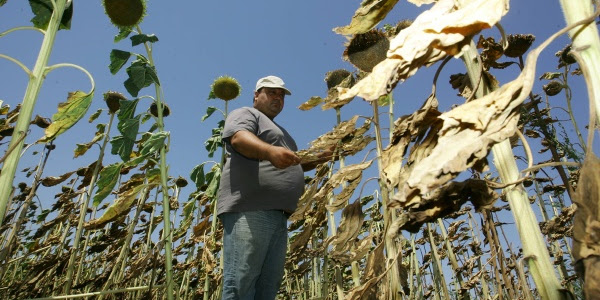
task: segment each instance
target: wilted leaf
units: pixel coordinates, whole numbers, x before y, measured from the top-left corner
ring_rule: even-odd
[[[600,184],[600,160],[592,152],[588,152],[581,171],[574,197],[574,201],[577,206],[577,211],[575,214],[573,226],[573,255],[576,262],[576,269],[582,278],[584,283],[584,293],[587,299],[592,299],[600,294]]]
[[[336,234],[331,242],[334,247],[332,251],[334,256],[337,253],[342,253],[350,250],[351,246],[354,245],[354,241],[358,236],[363,224],[364,218],[361,202],[358,200],[353,203],[345,207],[342,213],[342,218]]]
[[[459,210],[463,204],[469,201],[473,204],[476,210],[480,210],[486,208],[490,208],[499,196],[492,189],[488,187],[486,181],[475,179],[469,179],[462,182],[451,182],[423,196],[414,196],[413,201],[410,206],[395,200],[390,202],[389,207],[394,208],[404,207],[405,211],[394,223],[391,227],[395,230],[406,230],[410,232],[416,233],[424,223],[433,221],[438,218],[443,218]],[[390,235],[394,237],[394,232],[390,229]]]
[[[87,230],[101,228],[105,224],[113,220],[119,216],[123,213],[129,211],[137,198],[139,192],[147,185],[141,184],[130,189],[119,195],[115,202],[107,209],[101,217],[90,221],[85,223],[84,228],[89,229]]]
[[[51,123],[47,118],[44,118],[39,115],[35,115],[37,116],[30,122],[30,124],[34,124],[43,129],[47,128]]]
[[[313,96],[307,101],[302,104],[298,107],[301,110],[305,110],[303,111],[309,110],[315,107],[324,102],[323,98],[322,98],[318,96]]]
[[[184,204],[183,213],[183,217],[184,217],[180,224],[177,228],[174,234],[174,236],[182,235],[185,234],[191,225],[193,220],[195,216],[192,214],[195,212],[196,208],[196,199],[192,199]]]
[[[47,187],[54,186],[61,183],[70,177],[71,177],[72,174],[76,172],[77,171],[70,171],[72,172],[68,172],[60,176],[56,177],[50,176],[42,179],[41,182],[42,185]]]
[[[88,122],[91,123],[97,119],[100,115],[102,111],[102,109],[99,109],[89,117]]]
[[[412,114],[408,115],[402,116],[395,121],[393,135],[389,145],[383,152],[381,160],[383,168],[382,173],[384,180],[391,186],[396,186],[399,182],[401,177],[404,157],[409,144],[414,141],[422,141],[424,136],[430,128],[435,128],[434,124],[439,122],[438,118],[441,113],[437,110],[438,102],[434,95],[431,94],[421,108]],[[419,161],[422,155],[416,155],[416,157],[411,158],[410,161]],[[412,155],[418,154],[415,150]]]
[[[328,89],[327,96],[323,101],[325,102],[322,107],[322,110],[325,110],[333,108],[340,108],[353,100],[353,98],[348,98],[342,99],[338,97],[339,93],[338,88],[351,88],[356,83],[357,79],[351,74],[347,77],[340,83],[334,87]]]
[[[364,170],[370,166],[373,161],[371,160],[367,162],[351,165],[346,166],[340,170],[329,179],[325,185],[314,197],[324,197],[328,194],[335,188],[339,186],[343,183],[347,181],[353,181],[361,177]]]
[[[354,192],[355,189],[361,181],[363,171],[371,165],[372,161],[369,161],[364,163],[347,166],[341,169],[330,178],[326,185],[330,185],[332,189],[336,188],[344,183],[348,183],[336,197],[336,201],[330,205],[325,206],[331,212],[335,212],[345,206],[348,200]],[[318,193],[323,193],[327,189],[323,189]]]
[[[399,201],[401,206],[406,207],[418,205],[421,197],[440,187],[463,171],[470,167],[476,167],[487,157],[490,147],[514,135],[519,117],[518,108],[531,91],[535,74],[535,68],[539,54],[548,43],[544,43],[541,47],[535,49],[528,54],[523,72],[514,80],[481,98],[475,99],[455,108],[439,117],[444,122],[440,130],[430,131],[426,139],[430,138],[437,141],[431,150],[427,149],[428,155],[414,164],[408,174],[401,175],[404,180],[400,183],[399,192],[393,197],[394,201]]]
[[[59,104],[57,113],[53,115],[52,120],[54,121],[45,129],[45,136],[38,141],[38,143],[45,143],[55,139],[58,136],[70,128],[80,120],[86,113],[91,103],[94,93],[87,94],[79,91],[69,93],[67,101]]]
[[[298,201],[297,208],[294,212],[289,218],[289,221],[293,223],[294,222],[304,219],[304,217],[307,212],[311,207],[314,201],[319,201],[320,199],[314,197],[319,190],[319,184],[324,180],[327,173],[329,169],[326,164],[322,164],[317,166],[315,173],[315,177],[311,179],[309,183],[305,185],[305,190],[303,194]]]
[[[567,207],[563,207],[559,215],[554,216],[553,218],[545,222],[541,222],[540,226],[542,233],[548,236],[549,240],[554,241],[558,239],[564,238],[566,236],[571,236],[570,232],[573,229],[572,222],[573,217],[577,210],[576,205],[572,205]]]
[[[494,26],[507,11],[509,3],[505,0],[476,0],[468,1],[464,7],[456,8],[454,0],[440,0],[433,7],[416,18],[412,25],[402,31],[391,40],[388,58],[374,67],[372,73],[360,81],[350,89],[341,88],[339,98],[344,99],[359,96],[369,101],[375,100],[391,91],[398,81],[406,79],[411,76],[422,66],[427,66],[449,55],[459,56],[463,50],[471,41],[471,37],[484,29]]]
[[[8,105],[4,105],[3,101],[1,99],[0,102],[0,115],[6,115],[10,109],[10,106]]]
[[[363,0],[353,17],[351,22],[348,26],[334,28],[334,32],[344,35],[349,35],[363,33],[373,28],[382,20],[383,20],[399,0]]]
[[[355,129],[355,124],[359,116],[355,116],[351,119],[340,123],[329,132],[320,136],[316,140],[312,141],[309,149],[297,151],[297,155],[301,158],[302,163],[306,163],[320,160],[319,155],[323,152],[337,147],[339,155],[343,156],[352,155],[363,149],[374,139],[368,136],[364,136],[364,134],[370,127],[371,122],[368,118],[361,127]]]
[[[424,4],[430,4],[436,1],[434,0],[408,0],[408,2],[412,3],[419,7]]]
[[[385,268],[385,260],[383,259],[384,255],[384,243],[381,243],[369,254],[361,282],[365,282],[363,284],[350,290],[345,299],[351,300],[374,299],[378,299],[377,294],[377,284],[385,274],[383,272]]]
[[[96,134],[93,139],[89,142],[85,144],[77,144],[77,146],[75,150],[74,151],[74,158],[78,157],[85,154],[93,145],[104,137],[104,134]]]

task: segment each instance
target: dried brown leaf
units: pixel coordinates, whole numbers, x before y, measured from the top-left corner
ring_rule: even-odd
[[[576,262],[576,268],[585,282],[584,287],[584,291],[586,298],[591,299],[600,295],[600,171],[600,159],[590,152],[586,156],[580,175],[574,197],[574,201],[577,206],[577,212],[575,213],[573,229],[573,255]]]
[[[400,80],[404,80],[411,76],[422,66],[428,66],[448,55],[460,56],[463,48],[470,43],[471,37],[482,30],[494,26],[508,10],[508,0],[476,0],[468,1],[464,7],[456,8],[454,0],[439,0],[430,10],[426,11],[417,17],[411,26],[401,31],[396,37],[391,40],[388,58],[374,67],[372,73],[360,81],[350,89],[340,88],[339,98],[344,99],[360,96],[368,101],[373,101],[384,95],[389,93]]]
[[[389,146],[382,153],[383,177],[390,186],[396,186],[399,182],[402,166],[402,162],[407,148],[410,143],[416,140],[420,140],[434,122],[439,122],[438,118],[441,113],[437,110],[438,102],[433,93],[426,101],[421,108],[412,114],[403,116],[396,120],[394,126],[394,132]]]
[[[348,35],[363,33],[375,27],[392,9],[399,0],[365,0],[359,5],[361,5],[355,13],[350,24],[343,27],[337,27],[333,29],[337,34]]]
[[[333,253],[342,253],[350,250],[351,246],[354,244],[354,240],[357,238],[363,224],[364,218],[365,217],[363,212],[361,202],[357,200],[353,203],[345,207],[342,213],[342,218],[338,230],[330,244],[334,246]]]
[[[488,187],[486,181],[475,179],[469,179],[462,182],[450,182],[442,187],[431,192],[425,196],[415,196],[411,207],[404,206],[405,212],[395,221],[391,227],[395,231],[389,230],[392,236],[396,235],[398,230],[406,230],[410,232],[418,232],[422,225],[427,222],[430,222],[436,219],[445,217],[459,210],[462,205],[468,201],[472,202],[477,210],[491,207],[495,201],[499,197],[492,189]],[[393,201],[388,206],[393,208],[402,207],[403,203]]]
[[[545,222],[540,222],[541,231],[552,241],[562,238],[566,236],[571,236],[570,232],[573,228],[572,223],[573,217],[577,209],[576,205],[571,205],[563,208],[560,214]]]
[[[70,177],[72,177],[70,176],[76,172],[77,171],[71,171],[59,176],[49,176],[42,179],[41,178],[41,183],[42,185],[47,187],[54,186],[61,183]]]

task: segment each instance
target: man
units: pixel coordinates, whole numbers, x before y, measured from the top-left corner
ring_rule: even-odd
[[[283,277],[288,235],[287,228],[287,218],[296,209],[297,203],[304,190],[304,171],[314,168],[315,164],[300,165],[300,159],[295,153],[297,146],[290,134],[273,120],[283,109],[285,96],[291,94],[280,77],[268,76],[258,80],[254,93],[253,107],[242,107],[231,112],[226,120],[222,136],[229,156],[222,171],[217,209],[224,228],[223,245],[224,249],[223,292],[223,299],[275,299]]]

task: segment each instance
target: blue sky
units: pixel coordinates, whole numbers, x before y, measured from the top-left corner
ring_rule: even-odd
[[[171,133],[171,145],[167,160],[170,166],[170,175],[187,177],[194,166],[209,160],[204,145],[218,119],[216,115],[204,122],[200,121],[208,106],[224,107],[220,100],[206,100],[213,80],[222,75],[234,76],[242,84],[242,95],[229,103],[229,109],[250,105],[255,82],[260,77],[273,74],[282,77],[294,95],[286,97],[286,109],[276,120],[294,136],[300,148],[307,148],[310,141],[327,132],[335,125],[336,119],[334,110],[321,111],[320,107],[307,112],[298,110],[297,106],[311,97],[326,95],[325,74],[329,71],[342,68],[353,71],[354,67],[342,59],[346,38],[333,32],[334,27],[348,25],[361,0],[296,1],[166,1],[148,0],[147,15],[141,27],[145,34],[155,34],[159,40],[152,48],[165,99],[171,110],[171,116],[166,119],[165,126]],[[71,30],[58,32],[50,64],[67,62],[80,65],[91,73],[96,83],[96,94],[86,118],[56,140],[57,149],[50,159],[44,176],[54,176],[87,165],[98,157],[94,151],[75,159],[72,154],[76,143],[86,143],[94,137],[95,125],[87,123],[87,117],[99,108],[105,108],[101,93],[111,90],[120,92],[131,98],[122,85],[126,77],[124,70],[113,76],[108,70],[110,50],[118,49],[146,54],[142,47],[131,48],[128,39],[114,44],[112,39],[118,32],[105,15],[100,0],[75,1]],[[532,34],[536,36],[535,46],[565,25],[558,1],[528,0],[511,2],[511,8],[501,23],[508,34]],[[65,101],[68,92],[78,90],[89,91],[90,83],[84,74],[74,69],[59,69],[49,74],[43,86],[34,114],[51,117],[59,102]],[[429,95],[435,66],[423,69],[394,90],[396,116],[413,113]],[[29,68],[33,67],[43,37],[37,32],[19,31],[0,38],[0,53],[18,58]],[[0,100],[13,107],[22,101],[28,78],[19,67],[6,60],[0,59]],[[32,15],[28,2],[23,0],[9,0],[0,10],[0,32],[16,26],[29,26]],[[442,111],[463,102],[449,86],[448,77],[455,72],[464,72],[461,60],[453,60],[442,73],[438,83],[438,94]],[[574,106],[581,126],[587,123],[587,97],[582,78],[574,78],[571,82],[574,93]],[[380,25],[414,17],[431,6],[417,7],[401,0]],[[564,36],[551,45],[543,54],[538,65],[538,73],[556,70],[557,60],[554,54],[569,42]],[[356,114],[372,116],[370,105],[359,98],[342,109],[343,121]],[[517,73],[514,67],[503,71],[493,70],[503,84],[515,77]],[[37,164],[38,159],[26,152],[19,170]],[[490,29],[481,33],[499,39],[498,29]],[[42,136],[42,132],[34,128],[29,143]],[[153,87],[141,90],[140,95],[154,94]],[[147,100],[138,106],[138,110],[150,106]],[[534,87],[534,92],[541,93],[541,82]],[[564,97],[560,97],[556,102],[564,107]],[[104,116],[100,120],[107,123],[108,118]],[[187,194],[193,187],[187,186]]]

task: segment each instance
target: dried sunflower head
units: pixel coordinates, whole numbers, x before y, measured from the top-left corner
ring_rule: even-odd
[[[125,96],[121,93],[112,91],[109,91],[105,93],[104,92],[103,96],[111,114],[115,113],[119,110],[120,106],[120,101],[123,100],[127,100]]]
[[[507,49],[505,49],[504,54],[509,57],[513,57],[514,58],[522,56],[531,46],[535,39],[535,36],[530,34],[517,34],[515,35],[508,35],[507,39],[508,45]]]
[[[338,70],[331,71],[326,73],[325,81],[327,85],[327,88],[330,89],[338,85],[352,73],[344,69],[336,69]]]
[[[225,101],[233,100],[238,97],[241,91],[241,86],[235,78],[228,76],[221,76],[214,81],[211,87],[214,96]]]
[[[359,69],[366,72],[371,72],[374,66],[385,59],[386,59],[390,43],[388,38],[385,33],[377,29],[373,29],[365,33],[355,35],[348,44],[344,52],[343,57]]]
[[[572,45],[567,45],[565,48],[559,51],[554,55],[558,57],[559,57],[559,66],[557,67],[561,68],[568,65],[576,63],[576,59],[574,57],[570,52],[571,52]]]
[[[188,181],[184,178],[180,176],[175,180],[175,182],[176,186],[181,187],[179,188],[184,187],[188,185]]]
[[[146,5],[145,0],[103,0],[105,11],[112,23],[116,26],[120,28],[130,28],[137,25],[141,23],[146,13]]]
[[[547,84],[543,86],[543,89],[545,93],[549,96],[554,96],[558,94],[563,88],[563,84],[556,80],[552,80]]]
[[[156,103],[157,102],[153,102],[150,107],[150,112],[154,117],[158,117],[158,107]],[[162,103],[162,116],[165,117],[169,116],[170,114],[170,108],[164,103]]]
[[[413,22],[413,20],[407,19],[399,21],[395,26],[388,26],[385,31],[386,35],[391,38],[397,35],[404,29],[408,28]]]

